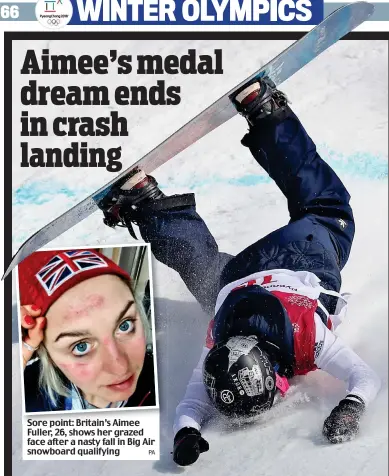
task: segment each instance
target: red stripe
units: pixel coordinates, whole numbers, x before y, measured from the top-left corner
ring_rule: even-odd
[[[151,393],[151,391],[149,391],[143,398],[139,404],[138,406],[142,406],[142,405],[144,402],[148,397]]]
[[[237,286],[238,287],[233,288],[231,292],[245,287],[252,286],[256,285],[256,280],[251,280],[247,282]]]
[[[213,331],[214,323],[214,319],[212,319],[209,324],[207,331],[205,346],[209,349],[213,349],[212,348],[214,345],[214,341],[212,331]]]
[[[269,276],[264,276],[263,280],[261,284],[262,285],[268,284],[272,282],[272,275],[267,275]]]
[[[78,271],[79,269],[74,263],[71,258],[69,258],[66,254],[61,252],[62,253],[58,253],[58,255],[70,268],[73,272]]]

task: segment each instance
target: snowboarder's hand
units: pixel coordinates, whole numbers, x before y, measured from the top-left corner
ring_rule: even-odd
[[[209,443],[203,438],[198,430],[190,427],[185,427],[178,431],[174,439],[173,459],[175,463],[181,466],[185,466],[193,464],[198,458],[200,454],[209,450]]]
[[[340,443],[352,440],[359,433],[359,425],[360,419],[365,409],[365,405],[361,402],[350,399],[346,397],[345,399],[341,400],[324,422],[323,433],[331,443]]]
[[[40,345],[44,338],[44,329],[46,326],[46,318],[41,315],[41,309],[33,305],[20,306],[20,311],[22,331],[22,346],[23,368],[25,368],[29,360]]]

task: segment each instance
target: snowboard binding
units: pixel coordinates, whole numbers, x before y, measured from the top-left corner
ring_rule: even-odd
[[[231,99],[238,112],[246,118],[250,126],[254,126],[259,121],[266,118],[270,118],[278,120],[283,120],[287,115],[288,98],[284,93],[276,89],[276,85],[270,78],[266,77],[254,78],[251,82],[247,83],[236,91]]]
[[[114,228],[117,226],[127,228],[134,239],[137,239],[132,224],[139,225],[140,222],[147,220],[149,216],[161,210],[176,209],[189,206],[195,206],[194,194],[187,194],[167,196],[159,189],[158,184],[154,177],[145,174],[145,172],[137,166],[126,175],[118,181],[98,204],[99,208],[103,211],[104,215],[103,221],[105,225]]]
[[[104,214],[104,224],[115,229],[116,226],[128,228],[130,233],[133,238],[137,239],[132,227],[132,223],[137,223],[136,220],[141,204],[165,197],[162,191],[158,188],[158,184],[154,177],[146,175],[139,167],[135,167],[125,176],[116,183],[104,198],[100,201],[99,206],[102,210]]]

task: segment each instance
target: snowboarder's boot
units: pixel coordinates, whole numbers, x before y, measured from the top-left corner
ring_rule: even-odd
[[[267,77],[263,77],[255,80],[243,86],[235,92],[232,100],[238,112],[246,118],[250,126],[254,126],[258,122],[264,119],[282,121],[288,114],[290,110],[288,106],[288,99],[286,95],[277,89],[273,81]]]
[[[141,168],[135,167],[126,176],[119,180],[104,198],[100,201],[99,206],[104,211],[104,224],[113,228],[116,226],[127,227],[132,237],[137,239],[133,229],[132,224],[138,224],[140,220],[147,219],[147,215],[156,210],[181,207],[195,204],[194,194],[176,195],[168,197],[161,191],[155,178],[146,174]]]

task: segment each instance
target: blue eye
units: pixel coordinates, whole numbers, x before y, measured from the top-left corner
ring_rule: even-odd
[[[127,319],[120,324],[118,328],[121,333],[129,333],[133,331],[134,329],[134,324],[132,320],[128,319]]]
[[[90,351],[90,344],[86,342],[81,342],[77,344],[76,344],[73,349],[72,351],[74,355],[80,356],[85,355]]]

